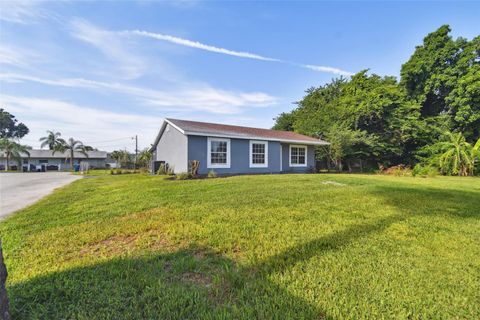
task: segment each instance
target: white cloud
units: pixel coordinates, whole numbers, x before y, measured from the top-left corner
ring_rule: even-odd
[[[98,146],[106,150],[110,150],[124,146],[132,150],[134,146],[130,140],[118,141],[119,137],[139,135],[140,146],[145,147],[152,142],[162,122],[162,117],[145,116],[106,111],[59,100],[6,95],[1,95],[0,100],[1,105],[8,105],[8,111],[14,113],[16,117],[20,119],[30,128],[30,132],[25,138],[26,143],[39,148],[38,139],[45,135],[45,130],[56,130],[61,132],[64,137],[73,137],[88,143],[98,141],[118,140],[117,142],[107,143],[92,143],[93,147]]]
[[[119,38],[118,34],[97,27],[82,19],[74,19],[71,23],[72,30],[72,35],[76,38],[89,44],[95,47],[103,53],[107,57],[116,62],[119,70],[126,78],[135,78],[140,76],[148,70],[148,66],[144,58],[136,55],[132,53],[131,49],[125,46],[124,39]]]
[[[39,7],[39,4],[44,1],[38,0],[35,1],[31,0],[12,0],[8,1],[0,1],[0,20],[12,23],[25,24],[29,24],[36,21],[38,19],[57,19],[51,12]]]
[[[21,67],[25,67],[32,56],[24,50],[13,46],[2,43],[0,46],[0,64],[11,65]]]
[[[150,89],[118,83],[110,83],[79,78],[51,79],[47,79],[26,75],[10,73],[0,74],[0,80],[7,82],[34,82],[46,85],[98,90],[105,94],[105,89],[115,93],[130,96],[136,99],[146,106],[151,106],[163,111],[201,111],[219,114],[234,114],[242,112],[242,108],[263,107],[272,105],[278,102],[277,98],[261,92],[236,92],[217,89],[205,84],[186,83],[181,85],[181,87],[168,90],[156,90]]]

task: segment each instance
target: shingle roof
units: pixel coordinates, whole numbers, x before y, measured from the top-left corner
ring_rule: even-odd
[[[222,136],[236,138],[236,137],[246,139],[261,139],[278,141],[311,144],[322,145],[326,145],[329,143],[322,140],[297,133],[288,131],[283,131],[259,128],[247,127],[202,122],[174,119],[168,118],[166,121],[179,129],[186,135],[209,135]]]
[[[32,149],[34,150],[29,150],[30,158],[39,158],[46,159],[59,158],[64,159],[69,156],[69,151],[63,152],[56,152],[53,154],[52,150],[40,149]],[[89,159],[105,159],[107,156],[107,152],[103,151],[88,151],[87,153]],[[74,156],[75,158],[79,159],[88,158],[83,154],[75,151]],[[4,152],[0,150],[0,157],[5,157]],[[24,156],[27,157],[26,153]]]

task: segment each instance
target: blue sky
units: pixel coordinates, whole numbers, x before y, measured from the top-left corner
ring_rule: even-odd
[[[398,76],[401,64],[406,61],[426,34],[447,23],[452,27],[454,37],[462,36],[470,39],[480,34],[480,3],[472,2],[272,2],[223,2],[183,1],[103,2],[1,1],[0,6],[0,105],[30,127],[31,133],[21,141],[38,148],[38,139],[48,130],[59,130],[65,138],[74,137],[101,149],[108,150],[123,148],[133,150],[134,145],[130,137],[138,133],[140,146],[145,147],[152,143],[164,117],[169,117],[271,128],[275,116],[294,107],[293,102],[303,98],[305,89],[323,84],[336,77],[345,76],[369,68],[372,73]]]

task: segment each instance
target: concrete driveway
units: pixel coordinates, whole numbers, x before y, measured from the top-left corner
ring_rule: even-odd
[[[52,192],[56,188],[63,186],[73,181],[81,178],[81,176],[71,174],[67,172],[40,172],[36,173],[0,173],[0,220],[8,215],[33,203]]]

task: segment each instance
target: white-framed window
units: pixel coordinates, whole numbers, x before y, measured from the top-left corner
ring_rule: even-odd
[[[292,167],[306,167],[307,165],[307,146],[297,145],[290,145],[289,160],[289,166]]]
[[[230,168],[230,152],[231,154],[230,145],[230,139],[218,138],[209,137],[207,140],[207,168]]]
[[[268,167],[268,142],[266,141],[262,141],[250,140],[249,155],[250,162],[250,166],[251,168],[255,168]]]

